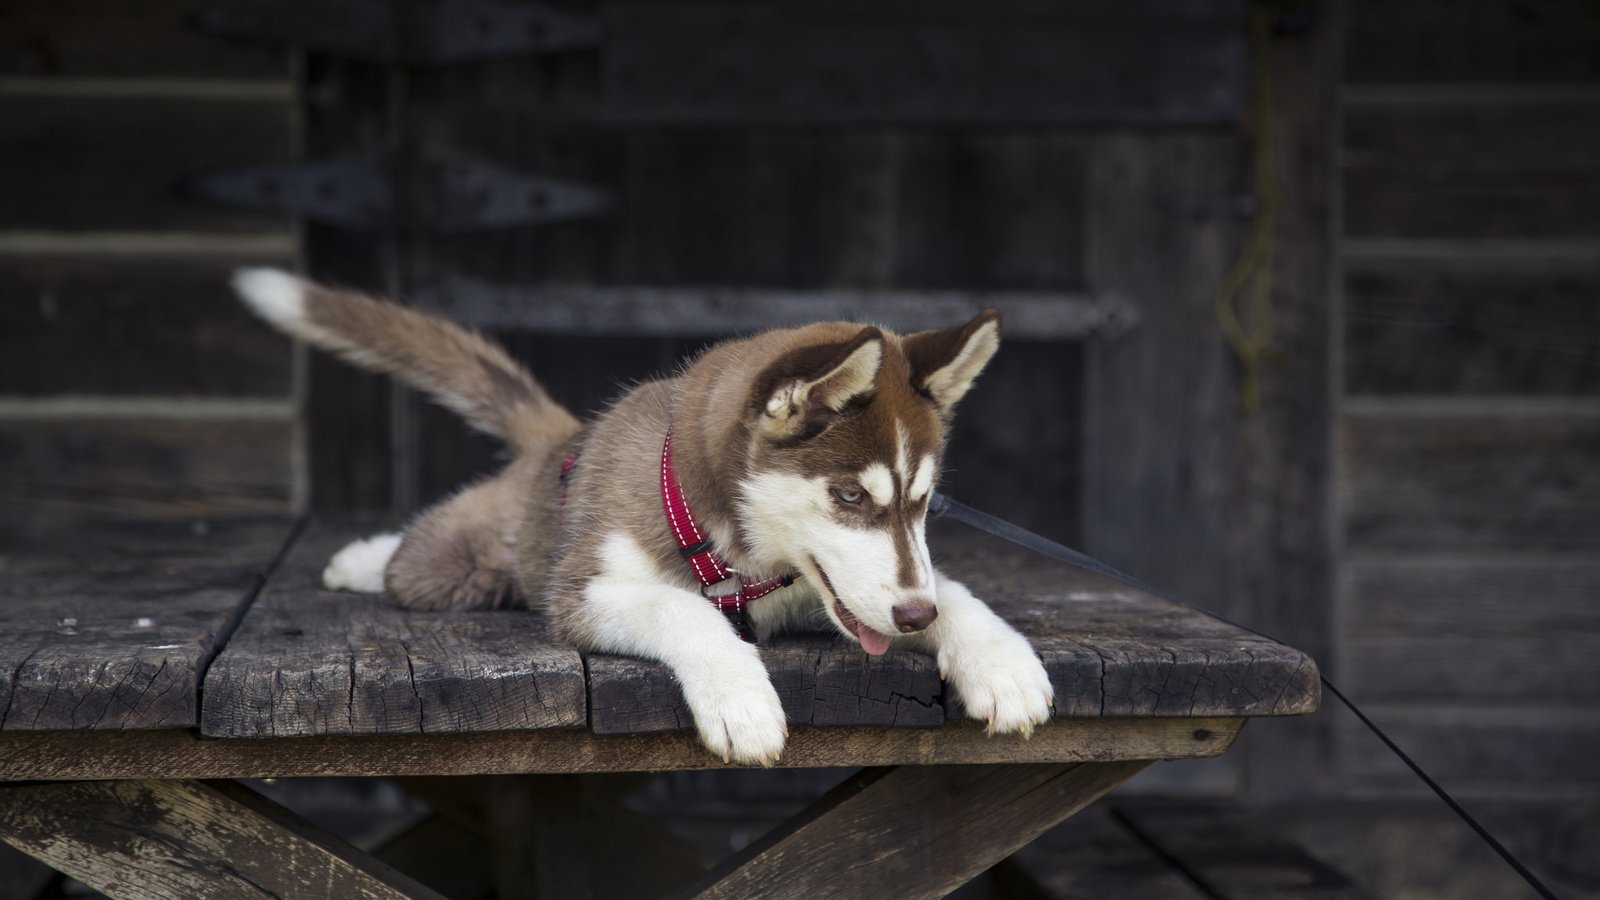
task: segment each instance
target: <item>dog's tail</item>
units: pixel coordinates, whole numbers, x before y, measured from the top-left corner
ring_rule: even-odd
[[[359,367],[387,374],[424,392],[463,417],[476,428],[505,441],[515,450],[525,451],[550,446],[578,429],[576,418],[553,401],[524,368],[511,359],[501,347],[477,333],[429,314],[357,293],[325,287],[273,268],[253,268],[236,271],[231,284],[251,309],[284,332],[340,356]]]

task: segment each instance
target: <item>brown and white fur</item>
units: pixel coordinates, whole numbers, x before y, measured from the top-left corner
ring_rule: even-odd
[[[901,336],[875,327],[833,321],[714,344],[674,377],[639,384],[591,423],[579,423],[493,342],[441,319],[361,295],[320,286],[276,270],[253,269],[236,274],[234,287],[255,311],[287,333],[416,387],[510,446],[516,457],[506,468],[419,515],[403,532],[358,542],[337,553],[323,575],[329,588],[388,592],[409,609],[474,609],[526,602],[547,608],[560,634],[582,648],[660,660],[676,675],[704,745],[727,761],[771,765],[782,752],[787,733],[782,706],[758,654],[703,597],[667,523],[659,493],[662,442],[671,427],[675,468],[694,513],[731,568],[757,578],[797,570],[798,582],[751,603],[750,616],[759,638],[822,616],[874,655],[894,644],[930,652],[971,716],[987,722],[990,733],[1029,733],[1049,717],[1053,694],[1047,675],[1026,639],[931,563],[923,529],[953,410],[999,347],[999,315],[991,310],[956,328]],[[563,507],[560,462],[574,452],[582,454]]]

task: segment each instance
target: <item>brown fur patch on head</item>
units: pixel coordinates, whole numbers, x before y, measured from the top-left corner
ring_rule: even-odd
[[[905,354],[911,365],[911,381],[918,390],[935,402],[947,415],[968,390],[998,349],[1000,334],[1000,313],[994,309],[985,309],[964,325],[948,329],[920,332],[904,337]]]
[[[885,337],[878,328],[865,326],[849,340],[801,346],[781,356],[758,375],[750,398],[760,435],[780,441],[804,441],[824,430],[833,421],[870,403],[885,355]]]
[[[941,457],[945,437],[944,424],[936,408],[912,383],[912,370],[899,337],[868,328],[882,342],[883,356],[870,387],[856,394],[842,410],[810,419],[805,427],[778,439],[756,430],[756,441],[767,436],[766,447],[757,447],[753,456],[773,465],[812,475],[822,475],[836,479],[852,479],[871,463],[881,463],[895,474],[897,494],[902,496],[918,462],[926,456]],[[766,414],[763,408],[755,412],[758,417]],[[897,471],[900,464],[911,471]]]

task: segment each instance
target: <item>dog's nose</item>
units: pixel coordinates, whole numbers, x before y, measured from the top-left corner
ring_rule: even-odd
[[[937,618],[938,612],[934,604],[924,600],[916,600],[893,607],[892,616],[895,625],[901,633],[914,633],[924,630]]]

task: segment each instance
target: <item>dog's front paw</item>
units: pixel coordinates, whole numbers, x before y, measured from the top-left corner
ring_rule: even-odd
[[[1011,629],[1006,628],[954,647],[944,648],[939,655],[940,672],[953,686],[969,717],[986,722],[988,734],[1020,733],[1025,737],[1031,736],[1034,728],[1050,719],[1054,693],[1046,671],[1026,639]]]
[[[788,733],[786,716],[777,693],[771,684],[764,669],[759,669],[759,674],[743,677],[731,672],[726,678],[693,687],[685,683],[685,695],[702,743],[725,762],[769,767],[776,763],[782,753]]]

